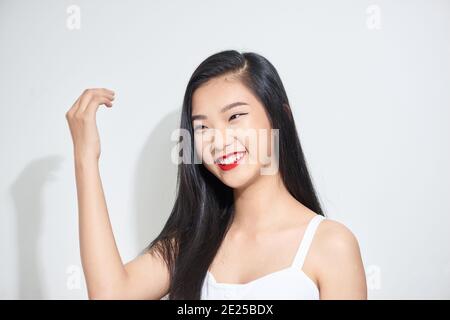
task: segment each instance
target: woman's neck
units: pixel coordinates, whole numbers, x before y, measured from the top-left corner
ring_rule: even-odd
[[[281,224],[287,218],[292,215],[292,209],[302,206],[289,192],[282,181],[280,174],[273,175],[261,175],[252,183],[244,187],[234,189],[234,200],[235,214],[233,222],[233,227],[250,234],[257,234],[272,230]]]

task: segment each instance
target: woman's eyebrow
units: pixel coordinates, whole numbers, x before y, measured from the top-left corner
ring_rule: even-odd
[[[235,107],[242,105],[248,105],[248,103],[239,101],[238,102],[234,102],[223,107],[222,108],[219,113],[223,113]],[[192,118],[192,121],[199,119],[203,120],[208,118],[207,117],[206,115],[199,114],[197,115],[192,115],[191,120]]]

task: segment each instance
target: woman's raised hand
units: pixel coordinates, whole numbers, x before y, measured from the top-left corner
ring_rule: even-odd
[[[96,121],[96,113],[100,105],[104,105],[108,107],[112,107],[115,93],[111,90],[104,88],[94,88],[84,90],[83,92],[66,114],[66,118],[68,122],[74,146],[74,151],[76,158],[89,158],[98,160],[101,152],[100,147],[100,141]]]

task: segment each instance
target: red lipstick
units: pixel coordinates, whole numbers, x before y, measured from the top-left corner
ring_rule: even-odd
[[[238,166],[241,161],[244,157],[246,152],[245,151],[237,152],[234,152],[221,157],[220,159],[216,160],[216,164],[218,165],[221,170],[226,171],[233,169]],[[231,157],[235,157],[235,159],[233,162],[229,163],[223,163],[219,162]]]

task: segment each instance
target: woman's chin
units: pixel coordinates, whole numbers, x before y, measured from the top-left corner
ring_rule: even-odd
[[[243,170],[237,170],[234,172],[219,173],[219,177],[218,177],[221,181],[223,183],[229,187],[235,189],[243,188],[244,187],[248,185],[252,181],[253,181],[258,171],[256,169],[256,173],[251,172],[247,169],[244,173]]]

